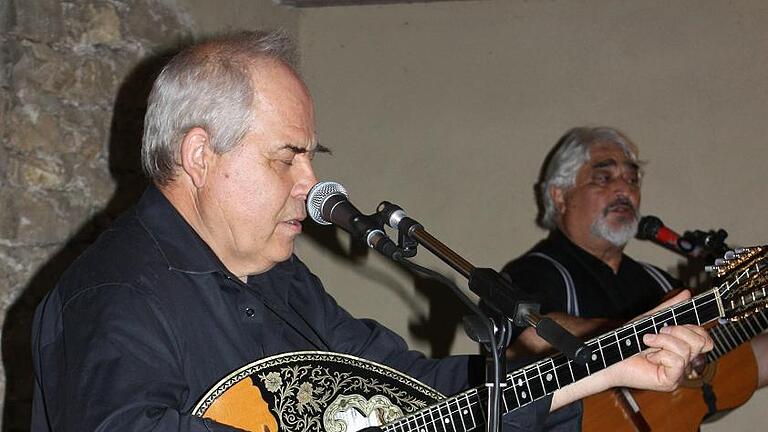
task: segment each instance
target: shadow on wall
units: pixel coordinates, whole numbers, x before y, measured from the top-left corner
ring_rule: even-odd
[[[410,306],[410,312],[403,311],[400,315],[414,317],[409,323],[408,328],[413,339],[429,344],[431,352],[427,354],[434,358],[441,358],[449,355],[455,339],[457,325],[461,325],[463,316],[470,313],[464,305],[453,294],[446,295],[448,288],[439,283],[422,277],[395,263],[391,263],[392,270],[402,274],[406,274],[412,279],[416,294],[427,299],[428,315],[425,316],[419,308],[415,307],[416,299],[413,293],[399,281],[389,273],[364,265],[371,250],[360,241],[352,240],[346,232],[339,234],[340,230],[335,227],[320,226],[310,222],[305,222],[304,231],[307,237],[345,263],[345,270],[360,274],[367,280],[384,286],[391,291],[406,304]],[[350,247],[346,249],[339,239],[339,235],[346,239],[350,239]],[[371,286],[359,288],[363,290],[376,289]],[[419,253],[429,253],[422,249]]]
[[[142,173],[140,162],[140,150],[143,120],[148,95],[155,77],[172,53],[167,52],[142,61],[127,77],[119,89],[115,101],[109,139],[109,169],[116,186],[115,193],[103,209],[82,225],[56,255],[52,256],[30,280],[18,299],[8,310],[2,335],[2,358],[6,374],[6,389],[2,432],[16,432],[29,431],[30,426],[33,380],[30,338],[34,309],[43,297],[53,286],[66,269],[97,237],[122,212],[136,202],[147,185],[147,181]]]

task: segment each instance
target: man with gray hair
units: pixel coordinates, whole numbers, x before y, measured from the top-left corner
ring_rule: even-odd
[[[537,186],[542,212],[539,223],[551,233],[528,252],[505,266],[503,272],[523,288],[539,295],[542,301],[542,313],[548,313],[581,337],[626,321],[657,305],[665,294],[680,286],[679,282],[658,268],[635,261],[623,253],[624,248],[636,233],[639,220],[640,191],[642,170],[636,146],[620,131],[606,127],[579,127],[567,131],[550,154],[543,171],[543,178]],[[527,329],[520,335],[512,349],[518,356],[539,355],[549,349],[548,344]]]
[[[293,254],[295,238],[302,232],[307,194],[316,181],[312,158],[324,150],[316,138],[313,104],[308,90],[284,54],[285,37],[271,33],[251,32],[205,41],[180,52],[160,73],[149,98],[142,152],[144,168],[152,183],[136,206],[114,223],[70,268],[37,308],[33,330],[35,385],[32,430],[36,432],[122,431],[229,432],[237,430],[292,431],[274,418],[284,406],[281,398],[275,410],[264,413],[265,398],[296,397],[299,413],[316,415],[294,430],[321,430],[326,396],[296,369],[295,387],[284,387],[278,371],[244,381],[250,406],[227,409],[249,424],[238,429],[193,415],[198,400],[221,379],[246,364],[293,351],[331,351],[378,362],[409,375],[449,395],[470,386],[477,357],[459,355],[435,361],[408,349],[403,339],[377,322],[353,318],[325,291],[319,279]],[[549,410],[615,385],[668,390],[675,387],[693,356],[712,347],[703,329],[670,325],[657,335],[645,334],[644,343],[656,349],[627,359],[525,406],[511,414],[520,430],[536,430]],[[264,399],[247,382],[267,381]],[[370,402],[371,416],[390,410]],[[321,386],[332,387],[342,378],[336,373]],[[259,417],[267,421],[250,428]]]
[[[541,303],[541,312],[553,318],[577,336],[590,336],[615,327],[658,305],[667,292],[680,286],[679,282],[658,268],[638,262],[623,254],[624,247],[636,234],[639,218],[640,190],[642,171],[636,146],[620,131],[606,127],[577,127],[569,130],[558,142],[545,163],[542,181],[536,186],[542,212],[539,223],[550,231],[549,236],[519,258],[506,265],[502,272],[523,289],[537,296]],[[508,355],[520,361],[527,362],[549,353],[552,348],[530,328],[521,332],[508,351]],[[575,418],[580,420],[581,408],[578,403],[565,408],[548,419],[548,430],[570,430]]]

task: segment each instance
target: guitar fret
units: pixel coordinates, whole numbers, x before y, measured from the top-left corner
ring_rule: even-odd
[[[423,412],[421,416],[423,424],[421,430],[427,430],[427,428],[431,426],[431,424],[427,417],[429,413],[431,417],[430,410],[427,409],[427,410]]]
[[[504,412],[508,412],[511,408],[509,407],[507,399],[504,396],[504,389],[505,391],[507,386],[506,382],[502,382],[501,384],[500,382],[501,390],[500,397],[502,405],[503,403]]]
[[[537,399],[541,397],[548,393],[547,392],[542,372],[538,361],[536,364],[537,373],[541,387],[542,391],[541,392],[541,396],[535,398]]]
[[[621,349],[621,343],[617,332],[614,332],[613,334],[615,338],[617,347],[622,361],[623,359],[624,361],[624,356]]]
[[[433,419],[436,414],[437,416],[435,422],[441,426],[443,431],[444,432],[449,432],[445,416],[441,413],[442,405],[438,405],[434,407],[433,412]]]
[[[617,330],[617,338],[619,341],[621,354],[623,359],[627,358],[639,352],[639,346],[632,340],[636,338],[636,333],[634,330],[634,325]]]
[[[638,352],[643,350],[648,347],[642,342],[645,335],[648,334],[653,334],[657,333],[654,320],[650,318],[638,322],[639,329],[637,329],[638,343]]]
[[[438,415],[441,423],[446,431],[451,430],[453,432],[457,432],[456,427],[456,422],[454,416],[455,412],[450,409],[450,403],[446,403],[444,407],[438,408]]]
[[[638,334],[637,328],[635,323],[632,324],[632,325],[634,333],[636,344],[638,348],[638,352],[642,349],[641,346],[642,348]]]
[[[568,361],[567,362],[567,363],[571,377],[571,383],[576,382],[576,378],[572,367],[572,362]]]
[[[607,366],[605,360],[605,354],[601,345],[601,338],[598,337],[597,340],[598,350],[600,354],[600,358],[601,358],[603,364],[603,368],[607,368]]]
[[[679,311],[675,311],[675,314],[678,324],[695,323],[695,313],[693,312],[693,308],[688,309],[686,303],[674,309],[680,309]]]
[[[589,359],[583,366],[585,369],[587,376],[591,375],[593,373],[590,368],[589,363]]]
[[[471,420],[472,422],[468,428],[465,429],[471,430],[477,427],[477,420],[475,420],[475,413],[472,409],[472,404],[469,399],[469,395],[465,395],[464,398],[466,402],[466,406],[465,406],[463,411],[464,415],[460,416],[464,419]],[[466,415],[469,414],[469,417]],[[478,406],[481,404],[477,404]]]
[[[433,430],[435,425],[434,418],[432,414],[431,409],[427,409],[424,413],[423,417],[425,430]]]
[[[557,377],[557,375],[554,370],[554,364],[551,360],[549,361],[544,361],[543,366],[539,366],[539,372],[542,379],[542,383],[544,390],[546,394],[553,392],[560,388]]]
[[[435,422],[435,426],[439,424],[443,429],[443,432],[448,432],[448,430],[445,425],[444,417],[440,414],[440,410],[441,406],[439,405],[430,410],[432,411],[432,418],[433,418]],[[437,418],[435,418],[435,414],[437,414]],[[434,428],[437,429],[437,427]]]
[[[613,338],[609,335],[600,339],[605,342],[602,343],[603,349],[603,357],[607,366],[621,360],[621,353],[618,341],[615,338],[615,332]]]
[[[511,386],[508,387],[512,392],[515,397],[516,405],[518,407],[522,406],[522,404],[519,397],[518,396],[516,388],[516,384],[518,379],[519,379],[519,373],[518,376],[511,376]]]
[[[697,325],[701,324],[701,320],[699,316],[698,309],[696,302],[697,301],[693,301],[692,303],[695,316],[696,316],[696,323]]]
[[[402,426],[403,431],[419,431],[418,417],[419,419],[419,413],[406,417],[403,421],[394,424],[394,426]],[[414,425],[412,428],[410,425],[412,422]]]
[[[521,394],[526,401],[526,403],[530,402],[533,400],[531,394],[530,384],[527,373],[527,367],[524,371],[523,376],[523,380],[526,386],[527,390],[527,394],[524,392]]]
[[[557,370],[557,366],[554,361],[554,359],[550,359],[550,363],[552,367],[552,372],[553,374],[558,388],[562,388],[563,386],[559,378],[558,372]]]

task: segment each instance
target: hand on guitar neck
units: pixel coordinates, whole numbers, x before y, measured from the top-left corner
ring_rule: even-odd
[[[555,393],[551,409],[554,410],[568,403],[613,387],[626,387],[662,391],[670,391],[676,388],[682,379],[687,365],[699,354],[710,351],[713,347],[713,343],[706,330],[698,326],[688,325],[663,327],[658,334],[645,334],[642,341],[648,348],[639,354],[626,359],[588,377],[580,382],[578,386],[570,385]],[[689,292],[683,292],[648,313],[660,310],[690,298]]]

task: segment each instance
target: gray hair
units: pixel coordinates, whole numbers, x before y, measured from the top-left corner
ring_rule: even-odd
[[[295,50],[293,42],[284,31],[265,32],[255,31],[216,37],[189,47],[174,56],[161,72],[155,81],[149,97],[145,120],[141,153],[143,170],[148,177],[160,186],[166,184],[175,177],[181,139],[193,127],[201,127],[209,134],[212,148],[218,155],[231,150],[237,146],[252,126],[255,100],[251,73],[260,61],[276,60],[291,66],[295,64]]]
[[[557,211],[549,191],[552,186],[565,189],[574,186],[579,168],[590,159],[589,150],[593,145],[603,143],[611,143],[620,147],[628,158],[639,164],[636,147],[624,134],[616,129],[608,127],[577,127],[569,130],[561,137],[545,164],[541,181],[537,185],[537,192],[542,208],[539,224],[544,228],[551,230],[556,228]]]

